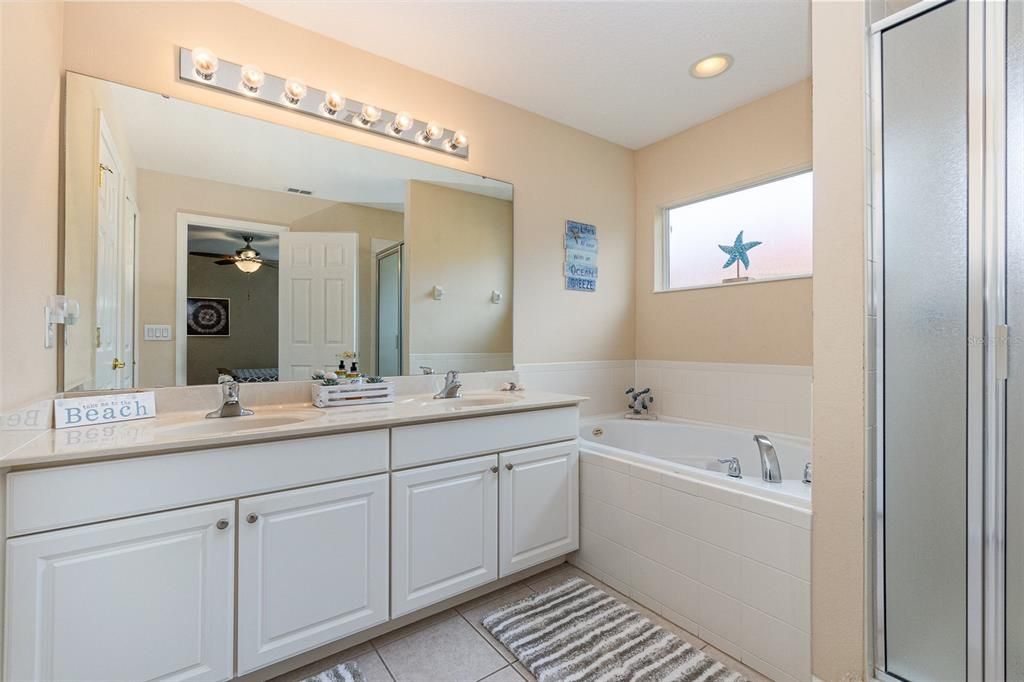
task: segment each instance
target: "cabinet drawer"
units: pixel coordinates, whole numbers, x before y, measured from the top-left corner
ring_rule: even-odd
[[[11,536],[255,494],[386,471],[388,458],[388,430],[371,431],[110,461],[11,473],[7,479],[7,533]]]
[[[552,409],[399,427],[392,430],[392,468],[397,469],[545,443],[576,438],[578,429],[578,408],[573,406]]]

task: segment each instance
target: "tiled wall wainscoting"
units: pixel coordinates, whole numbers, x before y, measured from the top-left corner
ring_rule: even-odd
[[[616,361],[601,361],[550,363],[518,364],[516,368],[527,390],[539,390],[588,396],[589,400],[580,406],[582,416],[605,415],[625,411],[627,402],[625,390],[635,383],[635,360]]]
[[[811,515],[809,511],[587,451],[581,452],[581,549],[574,561],[584,570],[751,667],[780,682],[810,680],[810,541]]]
[[[636,363],[636,386],[651,387],[656,397],[655,412],[673,417],[725,424],[760,431],[809,437],[811,432],[811,370],[810,366],[766,365],[640,360]]]

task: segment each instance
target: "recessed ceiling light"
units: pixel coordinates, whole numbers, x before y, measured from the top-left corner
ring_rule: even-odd
[[[719,53],[704,58],[698,61],[691,66],[690,71],[691,76],[700,79],[712,78],[723,73],[731,67],[733,63],[733,59],[731,55],[724,53]]]

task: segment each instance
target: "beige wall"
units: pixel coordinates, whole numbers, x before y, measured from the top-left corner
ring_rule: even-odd
[[[515,186],[515,355],[518,362],[625,359],[634,357],[634,236],[633,153],[629,150],[428,75],[230,3],[75,2],[65,6],[65,64],[68,69],[432,162],[512,182]],[[176,46],[208,45],[226,60],[256,62],[271,73],[298,74],[315,86],[337,85],[353,96],[393,109],[407,109],[420,119],[435,119],[466,129],[472,138],[471,158],[466,161],[180,82],[176,78]],[[566,218],[597,224],[601,237],[601,278],[596,295],[564,291],[562,236]]]
[[[811,166],[812,137],[810,81],[803,81],[638,151],[636,155],[636,351],[639,359],[804,365],[812,364],[811,298],[811,278],[652,294],[655,280],[655,231],[662,207]],[[602,259],[606,252],[602,241]]]
[[[415,181],[409,183],[405,217],[405,260],[408,306],[408,355],[459,353],[511,353],[513,332],[512,313],[512,289],[513,207],[511,202]],[[434,284],[445,288],[445,297],[438,301],[431,295]],[[496,305],[490,301],[491,290],[502,292],[504,299]]]
[[[59,141],[63,14],[59,3],[0,3],[0,120],[0,155],[3,159],[0,204],[0,346],[0,409],[4,411],[52,396],[56,388],[56,349],[44,349],[42,336],[43,308],[49,296],[57,291]]]
[[[376,319],[374,315],[376,258],[372,250],[372,239],[380,239],[397,242],[403,240],[404,218],[402,213],[337,202],[331,206],[292,223],[292,231],[338,231],[359,233],[359,248],[357,274],[358,278],[358,307],[357,316],[359,368],[366,373],[376,373],[376,362],[374,344]]]
[[[198,256],[188,256],[188,297],[229,298],[229,336],[193,336],[187,338],[187,383],[191,385],[217,383],[219,368],[278,368],[278,270],[264,266],[252,274],[244,274],[233,266],[216,265],[212,259]]]
[[[66,102],[64,117],[65,142],[64,147],[64,293],[80,302],[81,316],[75,327],[69,330],[69,339],[64,351],[64,387],[69,388],[82,385],[93,389],[95,356],[97,260],[99,131],[101,112],[109,130],[120,162],[128,196],[137,202],[137,173],[132,150],[124,134],[118,112],[111,99],[111,87],[105,82],[77,77],[72,73],[65,80]]]
[[[812,542],[812,668],[815,675],[825,681],[858,680],[865,678],[865,433],[865,277],[865,65],[865,9],[863,1],[836,2],[812,0],[814,94],[814,260],[815,274],[813,303],[814,329],[813,451],[814,455],[814,522]]]

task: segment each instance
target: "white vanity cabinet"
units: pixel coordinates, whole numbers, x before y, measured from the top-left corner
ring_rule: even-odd
[[[238,501],[238,674],[242,674],[388,620],[388,475],[378,476],[275,493]]]
[[[500,468],[500,531],[500,578],[548,560],[567,554],[579,548],[578,447],[576,441],[570,441],[501,453],[499,460]]]
[[[392,617],[400,616],[496,579],[498,575],[498,457],[494,454],[392,473]]]
[[[176,680],[224,680],[232,678],[234,645],[234,611],[235,503],[225,502],[12,539],[7,544],[6,662],[4,680],[80,680],[131,681],[172,678]]]

